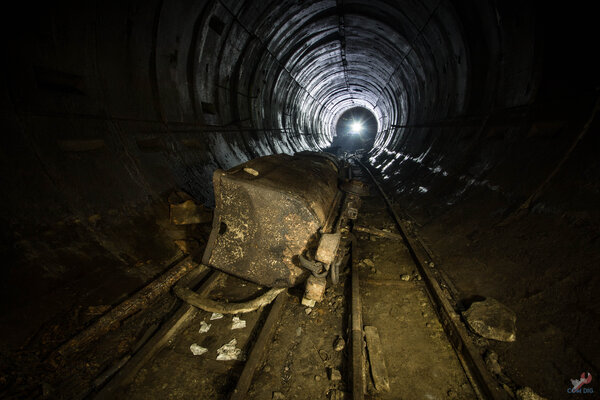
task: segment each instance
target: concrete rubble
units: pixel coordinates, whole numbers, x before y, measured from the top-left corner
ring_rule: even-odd
[[[205,333],[209,331],[212,325],[213,324],[208,324],[204,321],[202,321],[200,326],[199,333]]]
[[[511,310],[493,298],[489,298],[483,301],[473,303],[463,314],[467,325],[476,333],[482,337],[499,341],[512,342],[516,341],[516,314]]]
[[[240,329],[242,329],[246,327],[246,322],[245,320],[241,320],[238,316],[234,316],[232,319],[232,321],[231,330]]]
[[[340,336],[338,336],[334,343],[334,350],[338,352],[343,350],[345,346],[345,342],[343,338]]]
[[[216,360],[223,361],[238,360],[242,360],[242,350],[236,347],[237,343],[237,339],[234,338],[226,344],[220,347],[217,351],[217,356]]]
[[[339,381],[342,379],[341,374],[341,373],[338,369],[334,368],[333,367],[330,371],[330,380],[333,381]]]
[[[209,350],[195,343],[194,342],[191,346],[190,344],[190,351],[196,356],[201,355],[207,352]]]

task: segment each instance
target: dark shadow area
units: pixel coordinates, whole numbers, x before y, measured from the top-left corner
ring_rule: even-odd
[[[461,299],[457,302],[457,310],[461,312],[467,310],[473,303],[483,301],[485,300],[485,297],[477,295],[474,295],[469,297]]]

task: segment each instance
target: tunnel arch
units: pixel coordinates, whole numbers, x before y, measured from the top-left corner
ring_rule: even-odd
[[[35,35],[24,32],[32,27],[24,23],[21,47],[39,40],[38,50],[27,53],[12,48],[22,71],[11,71],[13,78],[7,87],[14,118],[31,119],[42,117],[54,122],[72,118],[80,128],[61,128],[30,140],[104,140],[104,148],[96,152],[122,166],[122,172],[117,174],[124,187],[132,185],[137,190],[122,194],[131,201],[158,196],[170,187],[178,186],[207,202],[211,197],[210,174],[216,167],[227,168],[255,156],[326,148],[333,138],[336,115],[351,107],[361,106],[374,110],[380,129],[370,156],[376,165],[390,164],[398,149],[408,146],[422,152],[416,138],[424,137],[417,126],[469,114],[483,113],[500,103],[507,107],[528,102],[534,92],[535,60],[530,57],[504,57],[502,67],[493,64],[501,52],[509,55],[513,48],[534,49],[536,32],[523,28],[534,23],[533,13],[526,18],[507,7],[496,7],[493,2],[451,4],[447,1],[408,3],[401,6],[384,1],[312,1],[234,2],[210,1],[162,1],[140,5],[128,3],[106,7],[93,14],[88,7],[62,3],[43,17]],[[88,186],[90,193],[75,201],[76,193],[65,193],[62,202],[75,209],[95,208],[94,183],[74,177],[62,179],[67,174],[56,161],[61,151],[54,142],[53,152],[39,151],[35,155],[45,166],[51,182],[61,181],[70,189]],[[511,87],[529,86],[529,97],[508,92],[483,100],[503,76],[511,76]],[[497,23],[520,18],[520,27]],[[520,44],[504,39],[520,33]],[[115,143],[113,134],[103,137],[111,128],[120,139]],[[519,70],[518,80],[510,74],[510,70]],[[85,86],[77,98],[77,84]],[[76,87],[56,89],[63,83]],[[472,61],[472,52],[477,52],[477,62]]]

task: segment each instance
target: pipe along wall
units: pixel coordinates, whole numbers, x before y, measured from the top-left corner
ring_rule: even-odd
[[[591,12],[526,2],[421,0],[417,1],[348,0],[298,1],[163,0],[107,2],[51,2],[4,13],[2,82],[0,92],[2,205],[0,209],[3,260],[1,330],[6,351],[18,348],[44,325],[71,309],[96,304],[113,304],[160,272],[164,264],[178,255],[174,232],[168,222],[168,197],[175,189],[187,192],[199,202],[212,205],[212,173],[263,155],[325,149],[334,141],[339,116],[354,107],[367,108],[377,119],[377,132],[365,157],[400,205],[441,250],[461,294],[495,295],[519,309],[519,299],[530,301],[517,311],[540,310],[543,329],[557,328],[585,365],[598,365],[598,340],[581,325],[590,324],[597,330],[599,297],[591,289],[598,281],[598,123],[593,113],[599,86]],[[537,304],[530,299],[556,289],[564,300],[561,304]],[[518,210],[532,195],[525,219],[513,220]],[[477,248],[475,260],[467,257],[469,246]],[[472,274],[484,277],[479,287],[471,278]],[[514,254],[514,259],[504,260],[500,254]],[[551,259],[560,264],[548,270]]]

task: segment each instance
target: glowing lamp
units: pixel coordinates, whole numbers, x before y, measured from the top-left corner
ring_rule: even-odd
[[[350,125],[350,129],[349,133],[352,134],[360,134],[363,129],[363,124],[359,121],[353,121]]]

